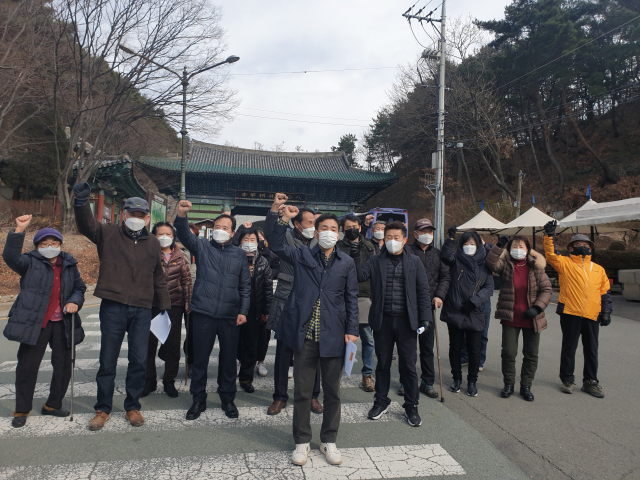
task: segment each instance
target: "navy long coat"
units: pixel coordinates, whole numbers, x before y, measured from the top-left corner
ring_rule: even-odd
[[[285,305],[276,333],[276,338],[296,352],[301,352],[313,306],[319,296],[321,309],[320,320],[320,357],[334,357],[343,356],[345,352],[345,341],[344,336],[348,334],[358,336],[359,328],[357,295],[359,291],[354,260],[336,248],[333,261],[327,269],[320,258],[320,247],[317,245],[311,248],[304,246],[293,248],[283,243],[288,226],[284,225],[275,225],[271,237],[270,249],[280,258],[293,266],[295,279],[291,294]]]

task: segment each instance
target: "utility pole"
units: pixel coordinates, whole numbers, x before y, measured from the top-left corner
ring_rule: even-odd
[[[442,4],[441,19],[430,18],[435,9],[424,16],[420,16],[422,9],[418,11],[416,15],[410,14],[411,8],[404,13],[403,17],[407,18],[409,22],[413,19],[420,21],[426,21],[431,23],[440,36],[438,57],[439,65],[438,108],[437,149],[436,164],[435,207],[434,224],[436,231],[434,237],[434,244],[437,248],[441,247],[444,241],[446,228],[444,218],[445,203],[444,194],[444,171],[445,149],[444,131],[445,113],[445,86],[446,76],[445,72],[446,58],[446,38],[445,34],[446,14],[446,0],[442,0]],[[434,58],[426,50],[422,58]],[[440,31],[435,27],[434,22],[440,22]]]
[[[522,190],[523,176],[524,176],[521,170],[519,171],[518,180],[518,184],[517,201],[516,218],[520,216],[521,206],[521,196]]]

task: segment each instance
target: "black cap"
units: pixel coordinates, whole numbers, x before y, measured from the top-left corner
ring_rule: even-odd
[[[123,208],[126,212],[142,212],[148,215],[149,211],[149,206],[147,201],[139,197],[132,197],[127,199]]]

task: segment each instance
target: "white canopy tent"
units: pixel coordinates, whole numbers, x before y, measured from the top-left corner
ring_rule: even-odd
[[[531,208],[505,226],[504,230],[496,232],[497,234],[514,235],[519,234],[529,236],[529,235],[533,236],[533,248],[535,248],[535,235],[544,235],[542,228],[547,222],[555,220],[553,218],[545,214],[535,207],[531,207]]]
[[[492,232],[496,230],[504,229],[506,225],[493,217],[484,210],[481,210],[477,215],[457,228],[458,231],[464,231],[471,230]]]
[[[580,225],[592,225],[607,224],[619,222],[640,220],[640,197],[626,199],[612,202],[606,202],[590,206],[589,208],[581,209],[577,212],[576,219],[576,223]]]
[[[594,234],[621,232],[625,231],[627,229],[603,225],[597,226],[593,223],[578,219],[578,212],[589,210],[599,205],[601,206],[607,204],[599,204],[591,199],[589,199],[584,205],[574,212],[561,220],[558,223],[556,231],[557,234],[567,233],[591,235],[593,240]]]

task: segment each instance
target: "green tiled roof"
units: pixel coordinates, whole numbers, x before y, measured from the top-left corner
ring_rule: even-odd
[[[186,172],[191,173],[232,175],[302,179],[306,179],[318,181],[351,182],[373,184],[389,184],[397,181],[397,175],[393,173],[370,172],[365,170],[349,167],[342,152],[312,153],[293,153],[260,151],[216,145],[193,141],[186,162]],[[180,158],[163,158],[143,157],[138,160],[141,164],[170,172],[180,172]]]

